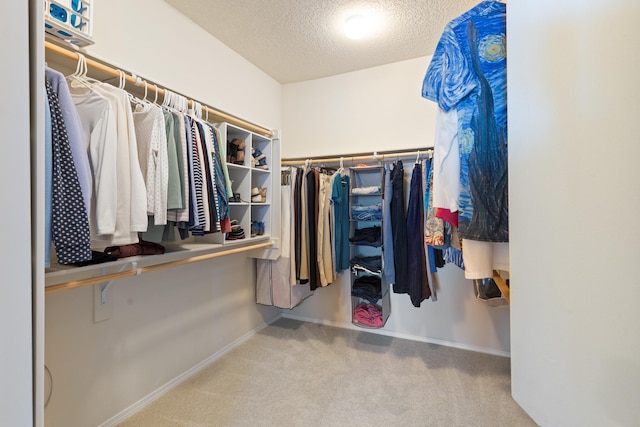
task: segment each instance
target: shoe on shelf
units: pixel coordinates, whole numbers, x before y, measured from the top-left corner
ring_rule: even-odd
[[[236,151],[236,159],[233,163],[240,165],[244,165],[245,163],[245,149],[246,145],[244,140],[240,139],[233,139],[230,144],[231,144],[232,148],[231,149]]]
[[[266,162],[266,157],[261,159],[260,159],[255,168],[266,170],[270,169],[269,168]]]
[[[260,187],[257,194],[254,193],[257,188],[252,189],[252,196],[251,201],[255,203],[266,203],[267,189],[266,187]]]
[[[260,221],[252,221],[251,228],[251,237],[254,237],[264,235],[265,229],[265,227],[264,222]]]
[[[260,194],[260,189],[257,187],[253,187],[251,190],[251,197],[256,196]]]
[[[236,163],[238,150],[237,146],[233,144],[229,141],[227,144],[227,162],[230,163]]]
[[[256,161],[259,161],[263,159],[266,159],[266,155],[263,153],[258,149],[253,149],[253,156]]]
[[[243,228],[239,228],[235,230],[234,231],[232,226],[232,231],[226,234],[226,240],[232,241],[233,240],[238,240],[243,239],[245,238],[245,234]]]

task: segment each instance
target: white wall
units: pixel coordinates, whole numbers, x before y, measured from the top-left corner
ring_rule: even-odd
[[[3,141],[8,155],[0,156],[0,193],[4,206],[11,206],[10,212],[6,211],[0,224],[0,234],[6,243],[0,251],[0,268],[2,275],[0,296],[0,425],[28,426],[33,424],[32,405],[32,286],[30,260],[30,189],[29,83],[29,40],[28,25],[29,19],[27,2],[11,2],[4,6],[4,13],[11,17],[0,28],[1,40],[13,40],[12,43],[0,43],[0,52],[4,64],[0,69],[0,91],[4,100],[0,105],[0,126],[3,130]]]
[[[112,417],[234,341],[278,315],[278,310],[255,305],[254,262],[241,254],[113,282],[113,313],[111,319],[97,324],[93,323],[93,289],[89,287],[46,296],[45,360],[52,372],[54,385],[51,401],[45,412],[45,422],[48,427],[96,426]],[[114,0],[107,2],[96,2],[94,36],[97,43],[88,50],[109,61],[218,108],[269,128],[280,128],[280,85],[206,33],[161,0],[128,1]],[[22,260],[28,262],[24,255],[12,250],[2,261],[17,265]],[[19,227],[14,220],[4,235],[19,233],[23,240],[28,227]],[[28,163],[28,158],[19,163],[12,159],[11,165]],[[10,176],[4,182],[16,182],[15,176]],[[19,310],[20,306],[12,303],[10,310]],[[0,170],[10,174],[16,167]],[[19,397],[12,389],[11,400]],[[16,188],[15,201],[22,194]],[[15,322],[1,324],[15,328]],[[30,330],[23,337],[30,338]],[[9,241],[20,241],[17,236]]]
[[[231,114],[268,128],[280,127],[280,107],[281,85],[202,29],[163,0],[110,1],[95,2],[94,45],[87,48],[88,52],[151,80]]]
[[[639,287],[638,269],[640,230],[636,225],[640,208],[640,166],[640,139],[638,128],[640,89],[640,3],[636,0],[609,1],[605,0],[571,1],[542,0],[535,2],[512,2],[509,6],[509,143],[512,292],[512,384],[514,397],[541,426],[640,426],[640,332]]]
[[[421,98],[422,80],[427,69],[429,57],[410,60],[320,79],[283,86],[283,135],[285,139],[283,146],[283,157],[309,157],[332,154],[414,149],[433,145],[433,131],[435,124],[435,111],[430,102]]]
[[[285,85],[283,91],[283,157],[302,157],[416,148],[433,146],[436,109],[435,104],[420,97],[422,82],[430,57],[425,57],[312,81]],[[509,352],[509,308],[490,308],[475,299],[471,281],[465,280],[462,271],[451,265],[439,272],[440,289],[437,302],[424,301],[421,308],[413,308],[407,295],[392,295],[392,313],[383,331],[417,339],[429,340],[503,355]],[[317,290],[314,296],[287,314],[350,326],[351,318],[348,275],[344,274],[339,283]],[[411,169],[411,164],[406,164],[404,169]]]

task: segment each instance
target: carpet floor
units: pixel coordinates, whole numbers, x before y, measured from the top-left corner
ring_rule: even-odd
[[[120,427],[300,426],[311,427],[358,426],[383,426],[492,427],[501,426],[518,427],[537,426],[510,396],[510,360],[506,358],[431,344],[282,318],[260,332],[121,423]]]

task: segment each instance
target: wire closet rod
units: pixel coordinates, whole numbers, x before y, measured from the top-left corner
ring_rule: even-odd
[[[303,164],[326,163],[338,163],[342,161],[378,161],[391,160],[399,158],[416,157],[425,154],[433,153],[433,147],[428,147],[421,150],[386,152],[375,152],[369,155],[361,154],[349,154],[339,157],[322,156],[313,158],[300,158],[282,159],[281,164],[283,166],[290,166]]]
[[[134,268],[126,271],[119,272],[58,284],[45,287],[45,294],[50,294],[60,292],[104,282],[138,275],[162,269],[174,267],[224,256],[240,253],[252,250],[267,248],[273,246],[273,241],[263,243],[202,255],[197,256],[175,261],[168,262],[145,267]]]
[[[273,132],[270,130],[247,121],[215,108],[202,104],[203,112],[207,112],[220,118],[221,120],[242,128],[262,135],[269,138],[273,137]],[[119,70],[124,72],[126,81],[137,86],[140,86],[141,81],[133,77],[131,73],[111,66],[105,63],[93,59],[82,53],[86,58],[87,66],[114,77],[120,78]],[[45,41],[45,49],[51,52],[67,58],[71,60],[79,60],[79,53],[60,46],[49,41]],[[154,84],[146,82],[148,87],[152,89],[164,97],[166,93],[165,89]],[[189,107],[192,103],[192,99],[188,97],[189,101]]]

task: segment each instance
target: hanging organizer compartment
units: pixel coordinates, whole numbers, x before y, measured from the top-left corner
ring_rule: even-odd
[[[93,20],[93,0],[44,0],[45,33],[67,41],[75,45],[82,47],[90,45],[94,43],[92,38]]]
[[[357,326],[367,328],[381,328],[385,325],[391,311],[390,296],[390,286],[385,281],[382,273],[384,268],[382,261],[383,250],[382,243],[382,212],[384,177],[384,168],[380,166],[350,168],[351,183],[350,196],[350,238],[352,323]]]

